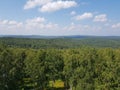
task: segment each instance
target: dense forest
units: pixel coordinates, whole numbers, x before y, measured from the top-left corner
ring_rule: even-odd
[[[101,41],[95,39],[92,43],[87,39],[85,42],[81,40],[75,40],[64,39],[53,39],[49,40],[45,39],[13,39],[3,38],[1,39],[0,40],[1,44],[0,45],[0,90],[70,90],[120,90],[120,49],[116,48],[120,45],[119,41],[113,40],[109,40],[106,43],[104,39],[103,41],[105,42],[100,42]],[[110,43],[115,43],[109,46],[112,47],[116,47],[114,48],[105,48],[103,47],[109,44]],[[79,46],[83,44],[87,46],[87,44],[92,47],[81,47]],[[100,44],[99,48],[97,48],[97,44]],[[93,45],[95,45],[96,47],[93,47]],[[99,43],[95,43],[95,42],[99,42]],[[55,84],[57,83],[58,85]]]
[[[12,38],[5,37],[7,38],[3,37],[5,38],[0,38],[0,43],[2,43],[8,45],[10,47],[17,48],[15,47],[20,48],[28,48],[39,49],[54,48],[59,49],[57,48],[61,49],[76,48],[87,46],[88,47],[104,48],[106,47],[109,48],[107,47],[114,48],[119,48],[120,46],[120,37],[82,37],[78,38],[76,37],[72,38],[74,37],[70,38],[18,38],[10,37]]]

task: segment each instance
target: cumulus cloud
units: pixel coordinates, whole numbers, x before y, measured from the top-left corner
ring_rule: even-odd
[[[113,23],[112,28],[116,29],[120,29],[120,23],[116,23],[118,24],[114,24]]]
[[[81,15],[78,15],[74,18],[77,20],[81,20],[88,19],[93,17],[93,14],[91,13],[85,12],[87,13],[85,13]]]
[[[23,26],[23,23],[22,22],[18,22],[14,20],[0,20],[0,27],[11,28],[19,28]]]
[[[107,15],[106,14],[103,14],[99,15],[95,16],[95,17],[93,21],[96,22],[106,22],[107,20]]]
[[[51,12],[56,11],[62,9],[64,9],[76,6],[78,4],[74,1],[63,1],[59,0],[61,1],[50,2],[42,6],[39,10],[39,11],[44,12]]]
[[[19,29],[24,30],[42,30],[49,29],[47,30],[52,29],[50,30],[55,29],[59,26],[58,25],[47,21],[44,17],[34,17],[36,18],[28,19],[22,22],[18,22],[14,20],[0,20],[0,29],[7,30],[12,30],[10,29],[15,30],[21,30]]]
[[[42,12],[51,12],[59,10],[68,8],[76,6],[78,4],[73,0],[64,0],[66,1],[62,0],[28,0],[24,7],[24,9],[29,9],[37,7],[39,7],[39,11]]]
[[[45,22],[45,18],[41,17],[37,17],[35,18],[26,20],[27,23],[41,23]]]
[[[57,27],[59,25],[51,23],[46,21],[46,19],[42,17],[37,17],[35,18],[26,20],[25,23],[25,27],[28,29],[35,29],[33,28],[38,29],[53,29]]]
[[[24,5],[24,9],[28,9],[35,8],[37,6],[41,6],[54,0],[28,0],[26,4]]]

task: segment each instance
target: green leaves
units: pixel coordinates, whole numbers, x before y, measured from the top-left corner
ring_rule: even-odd
[[[36,50],[32,49],[10,48],[6,48],[1,47],[0,52],[0,89],[3,90],[17,90],[28,89],[28,90],[32,89],[41,90],[49,88],[49,82],[52,81],[54,85],[54,81],[59,80],[64,81],[64,85],[66,89],[72,88],[75,90],[119,90],[120,88],[119,84],[120,80],[120,49],[109,49],[111,48],[103,49],[88,48],[70,49],[44,49]]]

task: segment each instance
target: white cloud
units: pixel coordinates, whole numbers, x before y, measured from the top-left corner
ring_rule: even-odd
[[[84,14],[76,16],[75,19],[77,20],[81,20],[88,19],[93,17],[93,14],[91,13],[84,13]]]
[[[78,30],[79,31],[84,31],[82,32],[86,31],[90,31],[89,32],[96,30],[101,30],[101,27],[97,26],[88,25],[80,24],[73,24],[72,22],[72,24],[65,27],[64,26],[64,30],[70,30],[74,31]]]
[[[103,14],[99,15],[95,16],[95,17],[93,21],[96,22],[106,22],[107,20],[107,15],[106,14]]]
[[[58,27],[58,24],[49,23],[46,25],[46,29],[53,29]]]
[[[22,27],[23,23],[22,22],[18,22],[14,20],[0,20],[0,26],[3,27],[10,28],[8,27],[13,27],[17,28]]]
[[[76,13],[77,12],[73,11],[69,14],[71,15],[75,15]]]
[[[24,6],[24,8],[25,10],[33,8],[38,7],[40,12],[51,12],[56,11],[62,9],[64,9],[76,6],[78,4],[73,0],[28,0]]]
[[[24,9],[29,9],[37,7],[35,6],[40,6],[50,2],[54,0],[28,0],[26,4],[24,5]]]
[[[120,23],[116,23],[118,24],[114,24],[113,23],[112,28],[116,29],[120,29]]]
[[[57,24],[53,24],[53,23],[46,22],[46,19],[42,17],[37,17],[35,18],[26,20],[25,23],[25,27],[28,29],[38,29],[36,30],[41,29],[53,29],[57,27]]]
[[[1,24],[7,24],[8,22],[8,20],[2,20],[4,21],[0,21]]]
[[[41,23],[45,22],[45,18],[41,17],[37,17],[35,18],[26,20],[27,23]]]
[[[58,1],[50,2],[42,6],[39,10],[39,11],[44,12],[51,12],[56,11],[62,9],[64,9],[76,6],[78,4],[74,1],[60,1],[62,0]]]
[[[58,25],[47,21],[44,17],[34,17],[36,18],[28,19],[22,22],[18,22],[14,20],[0,20],[0,29],[1,31],[0,32],[4,30],[10,30],[10,32],[14,30],[15,30],[16,33],[16,31],[20,32],[21,30],[25,30],[23,32],[27,31],[27,33],[28,33],[34,30],[40,31],[43,30],[43,31],[46,30],[53,30],[59,27],[58,26]]]
[[[101,33],[101,35],[107,31],[102,29],[105,28],[103,26],[95,25],[81,24],[76,24],[72,23],[69,25],[65,26],[62,30],[62,32],[66,33],[64,34],[73,35],[100,35]]]
[[[13,20],[14,21],[9,21],[8,24],[11,25],[15,25],[19,22],[17,22]]]

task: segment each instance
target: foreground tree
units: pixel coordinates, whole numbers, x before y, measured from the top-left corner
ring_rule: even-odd
[[[45,61],[44,63],[45,55],[46,54],[45,51],[41,50],[36,53],[37,52],[29,52],[29,53],[25,61],[25,64],[26,68],[25,68],[27,76],[29,76],[31,78],[34,85],[33,89],[34,88],[36,88],[36,90],[41,89],[39,90],[43,90],[46,86],[47,88],[48,79],[47,81],[45,70]]]

